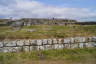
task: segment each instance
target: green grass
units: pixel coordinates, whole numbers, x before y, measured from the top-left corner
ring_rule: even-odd
[[[5,27],[7,26],[3,27],[0,27],[0,38],[11,38],[9,39],[15,38],[13,39],[17,38],[16,39],[22,38],[20,39],[27,38],[36,39],[51,38],[62,38],[69,37],[82,36],[86,36],[84,37],[89,36],[96,36],[96,25],[92,25],[86,26],[88,25],[84,26],[64,26],[50,25],[51,26],[47,25],[36,25],[32,26],[24,26],[21,30],[17,31],[13,31],[15,30],[11,28],[13,27]],[[28,29],[32,29],[36,30],[32,32],[26,30],[30,30]]]
[[[34,61],[43,60],[63,60],[75,62],[88,62],[86,63],[96,61],[96,48],[86,48],[84,49],[68,49],[54,50],[39,51],[27,52],[13,53],[0,53],[0,60],[1,64],[3,63],[6,64],[13,64],[11,63],[18,64],[23,64],[23,62],[33,61],[36,60]]]

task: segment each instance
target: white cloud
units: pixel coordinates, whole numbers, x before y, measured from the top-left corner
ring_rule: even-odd
[[[22,0],[15,0],[15,3],[14,4],[10,4],[8,7],[2,6],[0,4],[0,16],[5,16],[5,18],[13,17],[16,18],[24,18],[28,17],[31,18],[29,17],[43,18],[53,18],[51,17],[60,18],[69,18],[74,19],[85,18],[96,17],[96,12],[92,12],[90,9],[82,8],[66,8],[68,7],[65,8],[61,7],[49,6],[37,1]]]

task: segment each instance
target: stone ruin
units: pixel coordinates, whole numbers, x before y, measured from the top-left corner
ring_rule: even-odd
[[[75,38],[70,37],[72,38],[57,39],[53,38],[55,39],[20,39],[12,40],[8,39],[2,40],[0,42],[0,52],[26,52],[35,51],[38,50],[36,51],[43,50],[58,49],[64,49],[69,48],[67,49],[81,48],[92,47],[96,47],[96,37],[73,37]]]

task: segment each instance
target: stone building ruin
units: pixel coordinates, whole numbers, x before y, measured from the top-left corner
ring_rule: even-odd
[[[96,25],[96,22],[78,22],[77,20],[67,19],[54,19],[40,18],[23,18],[18,20],[4,19],[0,19],[0,26],[1,26],[5,25],[3,26],[8,25],[6,26],[10,25],[8,26],[14,26],[12,27],[17,26],[25,26],[38,25],[62,25],[66,26],[75,25]],[[2,22],[1,23],[1,21],[2,21]]]

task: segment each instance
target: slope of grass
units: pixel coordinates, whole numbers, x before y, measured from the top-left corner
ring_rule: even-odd
[[[28,62],[31,62],[30,64],[34,64],[32,62],[33,61],[53,61],[57,62],[60,61],[64,61],[62,62],[66,61],[70,62],[71,60],[71,63],[69,64],[74,64],[75,61],[77,63],[75,64],[80,64],[78,63],[85,64],[96,64],[96,48],[86,48],[84,49],[68,49],[54,50],[39,51],[28,52],[14,53],[0,53],[0,64],[14,64],[12,63],[17,64],[26,64],[24,63],[28,64],[27,63],[29,64]],[[39,63],[35,62],[37,63],[35,64],[41,64]],[[47,62],[46,64],[48,64]],[[62,64],[64,64],[63,62]],[[66,62],[65,64],[67,64]]]
[[[50,38],[61,38],[68,37],[83,36],[96,36],[96,25],[82,26],[64,26],[50,25],[51,26],[47,25],[35,25],[33,26],[24,26],[21,30],[17,31],[9,27],[0,27],[0,38],[12,38],[10,39],[15,38],[13,39],[18,38],[28,38],[35,39]]]

